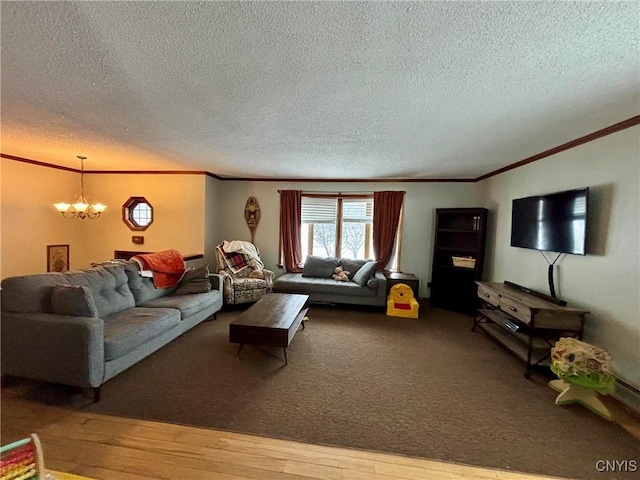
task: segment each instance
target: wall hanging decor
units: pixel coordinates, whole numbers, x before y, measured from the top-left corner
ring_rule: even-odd
[[[260,207],[258,202],[255,197],[251,196],[247,200],[244,211],[245,219],[249,228],[251,235],[251,243],[254,243],[254,239],[255,231],[258,225],[260,218]]]
[[[47,272],[63,272],[69,270],[69,245],[47,245]]]

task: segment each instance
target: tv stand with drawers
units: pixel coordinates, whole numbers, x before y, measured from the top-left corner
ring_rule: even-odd
[[[505,285],[520,291],[534,296],[558,305],[562,306],[566,306],[567,302],[563,300],[557,298],[540,292],[514,283],[509,281],[504,281]]]
[[[530,378],[531,368],[535,366],[550,366],[550,349],[560,337],[570,337],[582,340],[585,318],[589,312],[581,309],[563,306],[539,297],[532,292],[528,293],[520,288],[508,284],[477,281],[477,295],[482,303],[475,316],[472,330],[481,330],[505,347],[526,364],[525,377]]]

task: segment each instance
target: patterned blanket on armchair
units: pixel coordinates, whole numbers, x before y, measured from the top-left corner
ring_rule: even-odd
[[[230,242],[226,241],[216,247],[230,271],[235,274],[241,271],[247,267],[251,267],[255,270],[264,270],[264,265],[259,256],[258,250],[252,243],[244,241],[235,240]]]

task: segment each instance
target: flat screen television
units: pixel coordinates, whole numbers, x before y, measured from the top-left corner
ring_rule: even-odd
[[[553,252],[581,255],[586,255],[586,243],[588,208],[588,187],[585,188],[523,198],[514,199],[512,203],[512,217],[511,246]]]

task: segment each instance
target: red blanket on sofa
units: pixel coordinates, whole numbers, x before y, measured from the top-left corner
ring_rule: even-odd
[[[171,287],[179,283],[186,271],[185,263],[182,254],[173,248],[168,250],[146,254],[140,254],[130,258],[139,264],[142,270],[148,270],[152,271],[154,284],[156,288],[166,288]]]

